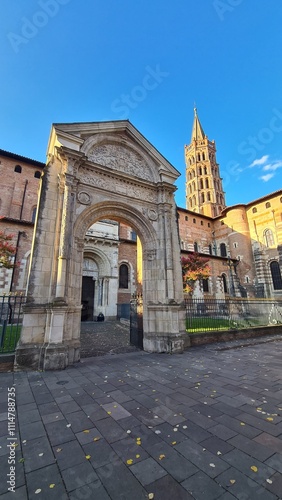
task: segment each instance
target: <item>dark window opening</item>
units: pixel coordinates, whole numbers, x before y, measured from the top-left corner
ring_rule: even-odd
[[[36,171],[34,174],[34,177],[39,179],[41,176],[41,172],[40,171]]]
[[[281,270],[280,269],[279,263],[275,261],[273,261],[272,263],[271,261],[270,267],[273,285],[274,290],[281,290],[282,288]]]
[[[204,279],[202,280],[203,292],[209,292],[209,283],[208,279]]]
[[[221,257],[227,257],[227,252],[225,243],[221,243],[220,246],[220,253]]]
[[[20,165],[16,165],[14,169],[15,172],[20,173],[22,172],[22,167]]]
[[[121,264],[119,270],[119,288],[128,289],[129,276],[129,272],[128,267],[126,264]]]

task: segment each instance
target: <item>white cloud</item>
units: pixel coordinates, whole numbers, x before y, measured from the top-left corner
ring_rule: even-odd
[[[277,169],[282,167],[282,161],[276,161],[272,163],[270,163],[268,164],[263,166],[262,170],[265,171],[276,171]]]
[[[263,176],[262,176],[259,178],[265,182],[267,182],[272,178],[273,178],[275,174],[274,173],[271,173],[267,174]]]
[[[249,167],[251,168],[258,165],[263,165],[268,160],[269,156],[270,155],[265,155],[263,156],[259,159],[254,160],[250,166]]]

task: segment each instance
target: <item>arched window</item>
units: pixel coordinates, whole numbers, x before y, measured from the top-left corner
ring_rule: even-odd
[[[211,199],[211,195],[209,191],[207,194],[207,198],[209,202]]]
[[[40,171],[36,171],[34,174],[34,177],[39,179],[41,176],[41,172]]]
[[[226,276],[227,275],[223,274],[222,274],[221,278],[222,276],[223,289],[224,293],[228,293],[227,281]]]
[[[200,179],[200,189],[203,189],[203,179]]]
[[[20,165],[16,165],[14,169],[15,172],[20,173],[22,172],[22,167]]]
[[[207,175],[207,167],[204,167],[204,175]]]
[[[266,208],[270,208],[271,206],[270,202],[267,202],[265,205]]]
[[[199,175],[202,175],[202,167],[199,167]]]
[[[202,160],[205,161],[205,153],[202,153]]]
[[[220,253],[221,257],[225,257],[227,256],[227,252],[225,243],[221,243],[220,246]]]
[[[255,206],[252,210],[252,213],[257,213],[257,209]]]
[[[198,153],[197,158],[199,162],[201,159],[200,153]]]
[[[274,246],[274,240],[273,233],[271,229],[266,229],[264,232],[264,236],[265,244],[267,247],[271,247]]]
[[[34,224],[35,221],[37,209],[35,206],[32,210],[31,219],[31,220]]]
[[[209,254],[212,255],[212,246],[210,243],[208,249],[209,247]]]
[[[270,267],[273,285],[274,290],[280,290],[282,289],[282,285],[281,272],[279,264],[277,261],[274,261],[270,263]]]
[[[119,268],[119,288],[128,289],[129,279],[129,270],[127,265],[125,264],[121,264]]]
[[[205,182],[206,188],[209,188],[209,181],[206,177]]]
[[[198,243],[196,242],[194,242],[194,252],[198,252],[199,251],[198,248]]]
[[[203,193],[201,193],[201,203],[205,203],[205,194]]]

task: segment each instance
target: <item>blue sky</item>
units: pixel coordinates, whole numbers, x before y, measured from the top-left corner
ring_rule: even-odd
[[[282,43],[282,3],[275,0],[177,0],[171,2],[156,0],[41,0],[2,0],[0,25],[1,41],[0,61],[2,72],[0,83],[0,148],[39,160],[44,161],[51,124],[55,122],[75,122],[128,119],[182,174],[177,183],[176,203],[185,207],[185,180],[184,145],[190,142],[194,103],[196,103],[201,123],[210,140],[215,139],[227,205],[246,203],[282,187],[282,67],[281,63]]]

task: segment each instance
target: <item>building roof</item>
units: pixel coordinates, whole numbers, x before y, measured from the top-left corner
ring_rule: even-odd
[[[205,134],[202,127],[197,114],[197,108],[194,108],[194,120],[193,125],[191,138],[191,142],[193,142],[194,139],[199,140],[201,140],[205,138]]]
[[[0,156],[2,156],[13,159],[20,162],[24,162],[35,166],[40,168],[44,168],[45,167],[45,163],[22,156],[2,149],[0,149]]]

